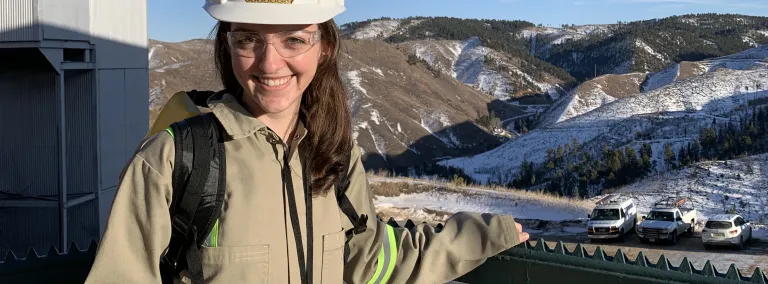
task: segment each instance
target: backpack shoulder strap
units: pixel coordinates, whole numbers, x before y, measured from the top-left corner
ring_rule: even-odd
[[[168,249],[161,261],[164,282],[174,277],[184,269],[188,270],[193,283],[203,283],[202,265],[200,259],[199,248],[203,243],[220,214],[225,191],[226,164],[222,132],[218,121],[212,113],[205,113],[171,124],[170,131],[174,137],[175,153],[175,165],[173,171],[173,196],[170,208],[172,234]]]
[[[342,161],[345,161],[343,165],[341,178],[335,183],[335,192],[338,204],[342,212],[347,216],[354,227],[346,232],[347,242],[351,239],[352,236],[366,231],[368,216],[364,214],[359,216],[346,194],[350,182],[348,173],[351,156],[351,153],[347,153]]]

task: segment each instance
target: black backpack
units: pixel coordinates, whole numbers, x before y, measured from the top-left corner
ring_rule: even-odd
[[[171,124],[170,132],[174,139],[175,153],[175,164],[172,175],[173,198],[170,207],[172,234],[166,253],[161,257],[160,268],[163,283],[172,283],[182,270],[188,269],[193,284],[204,283],[199,249],[204,243],[220,214],[226,187],[226,166],[223,130],[217,118],[211,113],[205,113]],[[368,216],[358,215],[345,193],[349,185],[348,175],[343,175],[335,185],[335,196],[342,212],[347,216],[354,227],[346,232],[347,244],[352,236],[363,232],[367,229],[366,224]],[[201,91],[193,90],[186,93],[196,106],[208,108],[207,102],[210,97],[221,94],[211,91]],[[348,246],[345,246],[345,260],[349,254]],[[349,166],[347,163],[342,170],[346,172]],[[348,155],[344,161],[349,161]]]

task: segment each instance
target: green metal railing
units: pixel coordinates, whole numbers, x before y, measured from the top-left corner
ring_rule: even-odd
[[[588,254],[581,244],[577,244],[573,251],[568,251],[562,242],[558,242],[552,249],[541,239],[535,246],[527,242],[489,259],[481,266],[457,280],[468,284],[483,283],[513,283],[517,284],[532,283],[680,283],[767,283],[768,279],[760,268],[757,268],[751,276],[743,276],[735,265],[731,264],[726,273],[719,273],[708,260],[702,269],[695,269],[686,257],[679,266],[673,266],[662,254],[656,263],[650,262],[640,251],[635,260],[630,260],[619,250],[612,256],[607,256],[599,246],[592,255]]]
[[[503,284],[509,283],[522,284],[579,283],[624,283],[628,284],[657,283],[768,283],[768,279],[761,268],[757,268],[751,276],[742,275],[737,267],[732,263],[726,273],[718,272],[709,260],[701,269],[696,269],[685,257],[678,266],[672,265],[663,255],[654,263],[650,262],[641,251],[634,260],[630,260],[619,249],[614,256],[607,256],[599,246],[591,256],[581,244],[577,244],[573,251],[569,251],[562,242],[558,242],[553,249],[540,239],[535,246],[528,241],[487,260],[484,264],[456,280],[468,284],[494,283]],[[93,240],[87,250],[82,251],[72,244],[66,254],[61,254],[52,246],[46,256],[40,256],[31,248],[25,257],[19,258],[11,251],[0,263],[0,283],[83,283],[94,260],[97,248],[97,242]],[[403,227],[412,228],[417,225],[409,219]],[[391,218],[387,222],[393,226],[401,226]],[[436,231],[442,230],[442,224],[437,224]]]
[[[489,259],[483,264],[471,272],[461,277],[457,281],[470,284],[489,283],[504,284],[508,283],[523,284],[576,283],[742,283],[768,283],[768,279],[761,268],[757,267],[751,276],[744,276],[733,263],[725,273],[718,272],[709,259],[701,269],[695,269],[688,259],[684,258],[678,266],[673,266],[663,254],[654,264],[640,251],[635,259],[631,260],[619,249],[614,256],[607,256],[599,246],[591,256],[581,244],[577,244],[573,251],[569,251],[562,242],[558,242],[554,248],[549,247],[544,240],[538,240],[535,246],[530,242],[526,242]],[[417,225],[409,219],[403,227],[410,229]],[[400,226],[394,219],[390,218],[387,223],[394,226]],[[442,229],[442,223],[436,226],[438,231]]]

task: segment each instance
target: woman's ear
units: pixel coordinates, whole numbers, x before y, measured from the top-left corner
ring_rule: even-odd
[[[331,49],[328,45],[324,44],[323,44],[321,48],[320,58],[319,59],[319,63],[323,63],[324,62],[330,57],[331,53]]]

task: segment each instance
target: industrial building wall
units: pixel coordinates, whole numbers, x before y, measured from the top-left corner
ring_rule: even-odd
[[[96,54],[97,68],[120,69],[148,69],[147,9],[145,1],[100,0],[92,2],[91,13],[91,29],[93,37],[92,43],[96,44],[97,50]]]
[[[0,0],[0,42],[36,41],[40,39],[40,27],[35,24],[38,18],[37,0]]]
[[[36,70],[0,69],[0,128],[3,132],[0,138],[0,189],[5,197],[12,195],[41,195],[54,200],[58,200],[59,142],[57,123],[57,104],[56,73],[51,70]],[[17,252],[25,252],[30,246],[39,251],[57,242],[58,213],[56,208],[12,207],[0,207],[0,251],[11,249]]]
[[[90,40],[90,0],[37,0],[39,8],[39,18],[43,26],[43,39],[54,40],[86,41]],[[93,2],[100,2],[101,0]]]
[[[149,82],[148,71],[144,69],[119,69],[115,70],[100,70],[98,74],[99,82],[99,120],[100,128],[99,132],[101,149],[101,195],[99,204],[100,224],[105,224],[107,216],[111,207],[119,180],[119,176],[122,170],[131,157],[148,130],[149,119],[148,96]]]
[[[147,19],[146,1],[100,0],[91,2],[91,28],[92,42],[95,46],[95,68],[97,72],[98,87],[100,164],[101,174],[100,180],[99,217],[102,232],[113,200],[121,171],[148,130],[149,108],[149,95]]]

